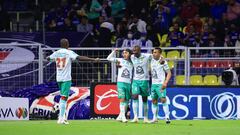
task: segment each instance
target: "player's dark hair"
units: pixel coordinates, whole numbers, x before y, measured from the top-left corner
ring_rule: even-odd
[[[122,50],[125,51],[129,52],[130,56],[132,54],[132,50],[127,48],[127,49]]]
[[[159,47],[157,47],[153,49],[160,51],[158,52],[161,53],[162,53],[162,49]]]
[[[130,58],[132,54],[132,50],[127,48],[127,49],[122,50],[125,51],[129,52],[129,57],[128,59],[131,63],[131,59]]]
[[[162,49],[159,47],[155,48],[154,49],[159,51],[160,55],[162,53]],[[165,62],[165,60],[160,61],[161,64],[164,64]]]

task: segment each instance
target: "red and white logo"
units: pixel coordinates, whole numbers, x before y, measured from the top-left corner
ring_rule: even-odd
[[[95,86],[94,91],[94,111],[96,114],[109,115],[115,115],[119,114],[119,103],[118,94],[117,90],[116,85],[110,84],[112,85],[99,85]]]
[[[30,114],[37,114],[45,117],[49,115],[51,114],[47,112],[54,112],[54,106],[59,104],[54,101],[54,99],[55,97],[60,95],[60,93],[58,90],[57,92],[51,93],[49,95],[35,99],[31,105],[30,110]],[[73,105],[80,100],[87,98],[90,94],[90,90],[86,87],[71,87],[71,91],[74,93],[70,95],[67,102],[67,107],[66,114],[68,115],[69,112]]]

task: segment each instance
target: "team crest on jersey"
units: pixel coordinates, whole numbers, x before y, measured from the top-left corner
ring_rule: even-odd
[[[126,78],[130,78],[130,72],[126,69],[124,69],[121,75],[121,77]]]
[[[140,66],[139,65],[136,69],[136,73],[139,74],[144,74],[144,71],[142,67]]]
[[[157,74],[157,72],[154,68],[152,71],[152,78],[157,79],[158,79]]]

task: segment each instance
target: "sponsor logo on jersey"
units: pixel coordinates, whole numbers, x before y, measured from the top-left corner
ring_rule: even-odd
[[[130,72],[126,69],[124,69],[121,75],[121,77],[126,78],[130,78]]]
[[[136,74],[144,74],[144,71],[142,67],[141,66],[137,66],[136,69]]]

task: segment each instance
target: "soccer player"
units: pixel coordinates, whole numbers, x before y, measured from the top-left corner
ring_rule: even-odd
[[[131,89],[132,73],[133,69],[133,65],[130,59],[132,52],[130,49],[124,49],[123,53],[122,54],[123,58],[117,58],[113,56],[116,54],[117,49],[115,49],[107,58],[108,61],[114,62],[118,63],[119,68],[118,69],[117,87],[118,93],[118,97],[120,100],[120,113],[118,117],[117,118],[118,121],[127,122],[127,120],[125,116],[125,113],[128,106],[128,102],[131,97],[130,91]]]
[[[60,93],[61,97],[59,103],[59,110],[60,108],[59,117],[57,123],[60,124],[69,124],[67,121],[67,119],[65,113],[67,104],[67,100],[68,98],[71,85],[71,79],[72,81],[71,72],[71,67],[72,61],[76,60],[93,61],[99,61],[99,59],[97,57],[96,59],[83,56],[80,56],[74,52],[68,49],[69,47],[69,43],[67,39],[64,38],[60,40],[61,49],[60,49],[56,51],[48,57],[47,58],[48,61],[55,61],[56,63],[56,68],[57,72],[56,77],[57,82],[60,89]]]
[[[131,55],[131,60],[134,66],[134,71],[132,87],[132,91],[133,109],[134,119],[130,122],[138,122],[137,109],[138,111],[138,96],[141,95],[143,100],[144,118],[144,123],[148,123],[148,119],[147,115],[148,113],[147,98],[149,95],[149,67],[152,56],[151,54],[141,53],[141,47],[139,46],[134,46],[133,49],[133,55]]]
[[[153,51],[153,58],[151,62],[152,83],[151,92],[152,102],[153,120],[150,122],[154,123],[157,122],[158,106],[158,100],[160,97],[160,101],[163,105],[163,111],[164,109],[166,123],[168,124],[170,123],[169,114],[169,112],[170,114],[168,105],[166,102],[166,88],[169,81],[171,77],[171,72],[169,67],[167,63],[167,61],[163,60],[162,56],[161,55],[162,51],[161,48],[155,48]],[[166,74],[167,72],[167,76]]]

